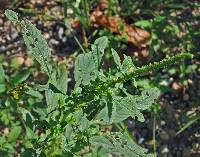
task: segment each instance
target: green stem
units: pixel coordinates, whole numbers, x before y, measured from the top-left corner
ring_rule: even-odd
[[[67,19],[67,0],[63,0],[64,13],[64,20]]]
[[[86,52],[80,43],[76,36],[75,35],[73,36],[75,41],[76,41],[78,45],[81,49],[83,52],[83,53],[87,53]]]
[[[68,22],[69,21],[67,17],[67,0],[63,0],[64,14],[64,24],[69,30],[71,34],[72,32],[73,36],[73,37],[76,42],[80,48],[83,52],[83,53],[87,53],[86,52],[80,43],[78,39],[74,33],[73,32],[71,27]]]
[[[153,114],[153,143],[154,153],[154,157],[157,157],[156,148],[156,116],[157,115]]]
[[[130,133],[124,123],[125,122],[121,122],[117,124],[116,123],[116,127],[121,131],[119,132],[122,132],[127,135],[127,138],[128,136],[130,140],[133,140],[131,135],[130,134]]]
[[[87,0],[82,0],[81,3],[82,1],[82,5],[84,10],[84,14],[86,18],[86,27],[88,28],[90,24],[89,13],[89,4]]]
[[[134,68],[130,68],[126,74],[121,77],[117,78],[115,77],[110,80],[108,84],[108,86],[110,86],[117,83],[124,82],[132,78],[134,78],[140,76],[142,74],[144,74],[152,71],[152,72],[162,68],[165,68],[170,65],[175,64],[182,60],[183,59],[189,59],[193,58],[193,55],[190,53],[180,53],[172,57],[164,59],[163,60],[159,62],[154,62],[152,65],[151,63],[147,65],[133,69]]]

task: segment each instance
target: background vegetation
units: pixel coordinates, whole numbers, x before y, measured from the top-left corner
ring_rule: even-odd
[[[112,155],[117,156],[151,156],[196,157],[200,156],[200,130],[199,126],[200,112],[200,70],[199,29],[200,5],[199,1],[173,0],[142,0],[138,1],[132,0],[59,0],[52,1],[40,0],[9,0],[1,1],[0,30],[0,136],[0,156],[91,156],[95,157]]]

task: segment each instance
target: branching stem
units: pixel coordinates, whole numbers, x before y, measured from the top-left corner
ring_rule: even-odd
[[[152,72],[162,68],[165,68],[170,65],[175,64],[182,60],[183,59],[189,59],[193,58],[193,55],[190,53],[181,53],[172,57],[164,59],[163,60],[159,62],[154,62],[152,65],[151,63],[147,65],[140,67],[133,69],[135,68],[131,68],[129,69],[127,74],[122,76],[122,77],[117,78],[115,77],[109,81],[108,86],[108,87],[112,85],[120,82],[124,82],[132,78],[133,78],[137,77],[141,75],[152,71]]]

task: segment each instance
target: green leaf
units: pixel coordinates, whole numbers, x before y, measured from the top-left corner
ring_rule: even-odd
[[[114,61],[119,69],[121,69],[121,61],[119,56],[117,52],[112,48],[111,50],[113,58],[114,58]]]
[[[25,70],[21,72],[14,76],[13,80],[12,80],[15,86],[16,85],[17,85],[27,80],[27,79],[30,75],[31,74],[29,70]]]
[[[86,115],[85,115],[81,112],[76,112],[75,111],[74,116],[76,119],[76,121],[79,127],[79,130],[83,132],[87,130],[89,126],[89,121],[86,117]]]
[[[0,93],[2,93],[6,91],[6,89],[7,89],[5,84],[0,84]]]
[[[108,156],[110,151],[113,147],[112,143],[105,137],[103,136],[94,136],[90,138],[90,143],[97,148],[98,150],[98,154],[101,154],[103,156]],[[98,149],[99,148],[101,147],[101,149]]]
[[[158,97],[160,93],[158,89],[156,88],[151,88],[153,89],[144,90],[139,97],[135,95],[133,96],[131,95],[126,97],[114,96],[113,97],[113,101],[112,112],[111,117],[107,108],[108,107],[104,107],[104,109],[97,115],[97,119],[99,120],[103,120],[106,123],[118,123],[130,117],[134,118],[137,117],[138,121],[143,122],[144,122],[144,117],[142,113],[143,110],[145,110],[149,109],[154,102]]]
[[[2,64],[0,64],[0,83],[3,83],[4,81],[9,79],[7,75],[6,77]]]
[[[147,150],[143,148],[138,145],[131,139],[124,134],[119,133],[115,133],[115,134],[108,136],[110,137],[98,136],[94,136],[90,138],[90,141],[92,145],[98,148],[99,152],[99,154],[107,154],[107,157],[109,154],[113,154],[119,156],[124,155],[122,156],[129,157],[146,157],[151,155],[149,154],[147,154]]]
[[[28,89],[25,93],[29,95],[39,99],[42,100],[43,99],[43,95],[39,92],[35,90],[31,89]]]
[[[134,25],[137,26],[144,28],[152,28],[152,22],[148,20],[142,20],[135,22]]]
[[[48,83],[48,90],[45,91],[45,95],[47,104],[47,112],[50,112],[55,109],[58,105],[58,100],[66,94],[67,90],[67,71],[66,66],[63,62],[63,64],[60,64],[56,70],[51,74],[51,79]]]
[[[53,91],[49,89],[50,90],[45,91],[45,95],[47,104],[47,112],[50,112],[55,109],[58,105],[58,99],[57,94],[53,92]]]
[[[51,67],[49,64],[49,59],[51,55],[51,54],[50,50],[46,41],[39,30],[35,27],[32,23],[25,19],[21,21],[21,25],[23,30],[23,38],[25,43],[28,48],[32,53],[35,59],[40,63],[42,70],[48,74],[50,77],[51,71]]]
[[[28,139],[36,139],[37,137],[37,136],[32,129],[27,126],[26,126],[25,130],[26,128],[26,134],[25,138]]]
[[[78,87],[80,84],[85,85],[89,84],[91,82],[89,81],[94,81],[96,79],[98,70],[97,69],[96,65],[95,67],[95,62],[93,57],[91,53],[87,53],[85,54],[81,54],[76,58],[75,65],[74,75],[76,83],[76,87]]]
[[[67,71],[66,64],[64,63],[60,63],[62,64],[59,64],[57,72],[57,79],[56,83],[57,81],[56,85],[57,83],[56,87],[63,93],[66,93],[67,91],[68,86],[68,82],[67,78],[68,80]]]
[[[21,127],[19,126],[13,126],[15,127],[11,128],[11,131],[8,136],[8,141],[11,142],[15,142],[19,136],[21,132]]]
[[[29,21],[25,19],[23,20],[19,20],[17,15],[18,14],[11,10],[6,10],[5,14],[12,22],[16,23],[22,28],[23,38],[25,43],[27,47],[32,53],[35,59],[40,63],[42,70],[48,74],[50,77],[51,71],[51,66],[49,65],[49,61],[51,54],[50,50],[46,41],[39,30]]]
[[[37,157],[38,156],[36,152],[36,150],[29,148],[27,150],[26,148],[24,152],[21,152],[23,153],[19,156],[24,157]]]
[[[26,121],[27,120],[27,116],[31,116],[30,117],[32,120],[33,122],[34,118],[30,112],[26,109],[21,107],[20,107],[17,109],[21,112],[23,120]]]
[[[11,21],[14,23],[17,23],[18,22],[18,18],[17,13],[13,12],[15,11],[9,10],[7,9],[5,12],[6,17]]]
[[[105,49],[108,45],[108,38],[106,36],[102,36],[104,37],[101,37],[95,40],[94,45],[98,46],[99,51],[103,54]]]
[[[67,140],[70,140],[72,136],[73,132],[73,129],[71,125],[69,124],[67,125],[66,125],[64,129],[65,131],[65,136]]]
[[[102,58],[104,54],[105,49],[108,45],[108,38],[106,36],[102,36],[104,37],[101,37],[95,40],[94,44],[91,46],[92,51],[92,55],[95,61],[95,63],[98,70],[101,64]]]
[[[127,73],[130,68],[136,68],[133,63],[132,58],[129,56],[124,55],[124,58],[121,68],[122,73],[125,73],[123,74]]]

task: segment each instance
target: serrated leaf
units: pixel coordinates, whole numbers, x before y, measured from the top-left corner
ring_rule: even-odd
[[[25,19],[23,20],[18,19],[17,13],[11,10],[6,10],[5,14],[12,22],[17,23],[22,28],[23,38],[25,43],[27,47],[32,53],[35,59],[40,63],[41,67],[41,69],[45,72],[50,76],[51,72],[51,67],[49,64],[49,59],[51,54],[50,50],[46,41],[39,30],[29,21]]]
[[[55,93],[50,89],[46,91],[45,92],[45,96],[47,104],[47,111],[48,113],[55,109],[58,105],[58,98],[56,94],[57,93]]]
[[[131,68],[135,68],[135,67],[133,63],[132,58],[129,56],[124,55],[124,60],[122,64],[121,69],[122,73],[126,73],[129,71],[127,70]]]
[[[29,21],[25,19],[26,20],[22,20],[21,23],[23,27],[23,38],[26,45],[29,50],[31,50],[32,53],[35,59],[40,63],[42,70],[48,74],[50,77],[51,72],[51,68],[48,62],[51,55],[51,54],[50,50],[46,41],[39,30]]]
[[[74,116],[79,127],[79,130],[83,132],[86,131],[89,125],[89,121],[86,117],[86,115],[85,115],[81,112],[76,112],[75,111]]]
[[[94,59],[97,69],[100,67],[102,60],[102,58],[104,54],[105,49],[108,45],[108,38],[106,36],[102,36],[104,37],[101,37],[95,40],[94,44],[91,46],[92,51],[92,55]]]
[[[63,64],[64,65],[59,65],[58,69],[55,70],[51,75],[51,79],[48,83],[48,88],[45,92],[45,94],[47,105],[47,112],[51,112],[53,110],[58,106],[58,102],[59,98],[63,97],[67,91],[67,70],[65,65]]]
[[[113,58],[114,58],[114,61],[119,69],[121,69],[121,61],[119,56],[117,52],[112,48],[111,50]]]
[[[142,113],[143,110],[145,110],[149,109],[154,102],[158,97],[159,95],[159,91],[157,88],[153,88],[153,89],[144,90],[140,96],[135,96],[137,95],[132,96],[132,95],[126,97],[114,96],[113,97],[113,104],[111,117],[107,108],[108,107],[104,107],[104,109],[97,115],[96,119],[102,120],[107,123],[118,123],[128,118],[129,117],[136,118],[137,116],[138,121],[143,122],[144,122],[144,117]]]
[[[101,37],[95,40],[94,44],[97,45],[100,51],[100,52],[104,53],[105,48],[108,46],[108,38],[106,36],[102,36],[104,37]]]
[[[98,70],[97,69],[96,65],[95,67],[95,62],[93,57],[91,53],[86,53],[88,54],[81,54],[76,58],[75,65],[74,75],[76,83],[76,87],[77,87],[81,84],[86,85],[90,83],[90,81],[94,81],[96,79]]]
[[[124,155],[122,156],[129,157],[144,157],[148,156],[147,151],[147,150],[143,148],[138,145],[131,139],[124,134],[118,133],[113,134],[115,135],[110,135],[109,137],[99,136],[92,136],[90,140],[91,144],[97,148],[99,152],[99,154],[102,154],[104,152],[108,156],[109,154],[113,154],[119,156]]]
[[[56,83],[57,81],[56,85],[57,83],[56,87],[63,93],[66,93],[67,92],[68,84],[67,78],[68,80],[67,71],[66,64],[62,63],[60,64],[59,64],[57,72],[57,79]]]

